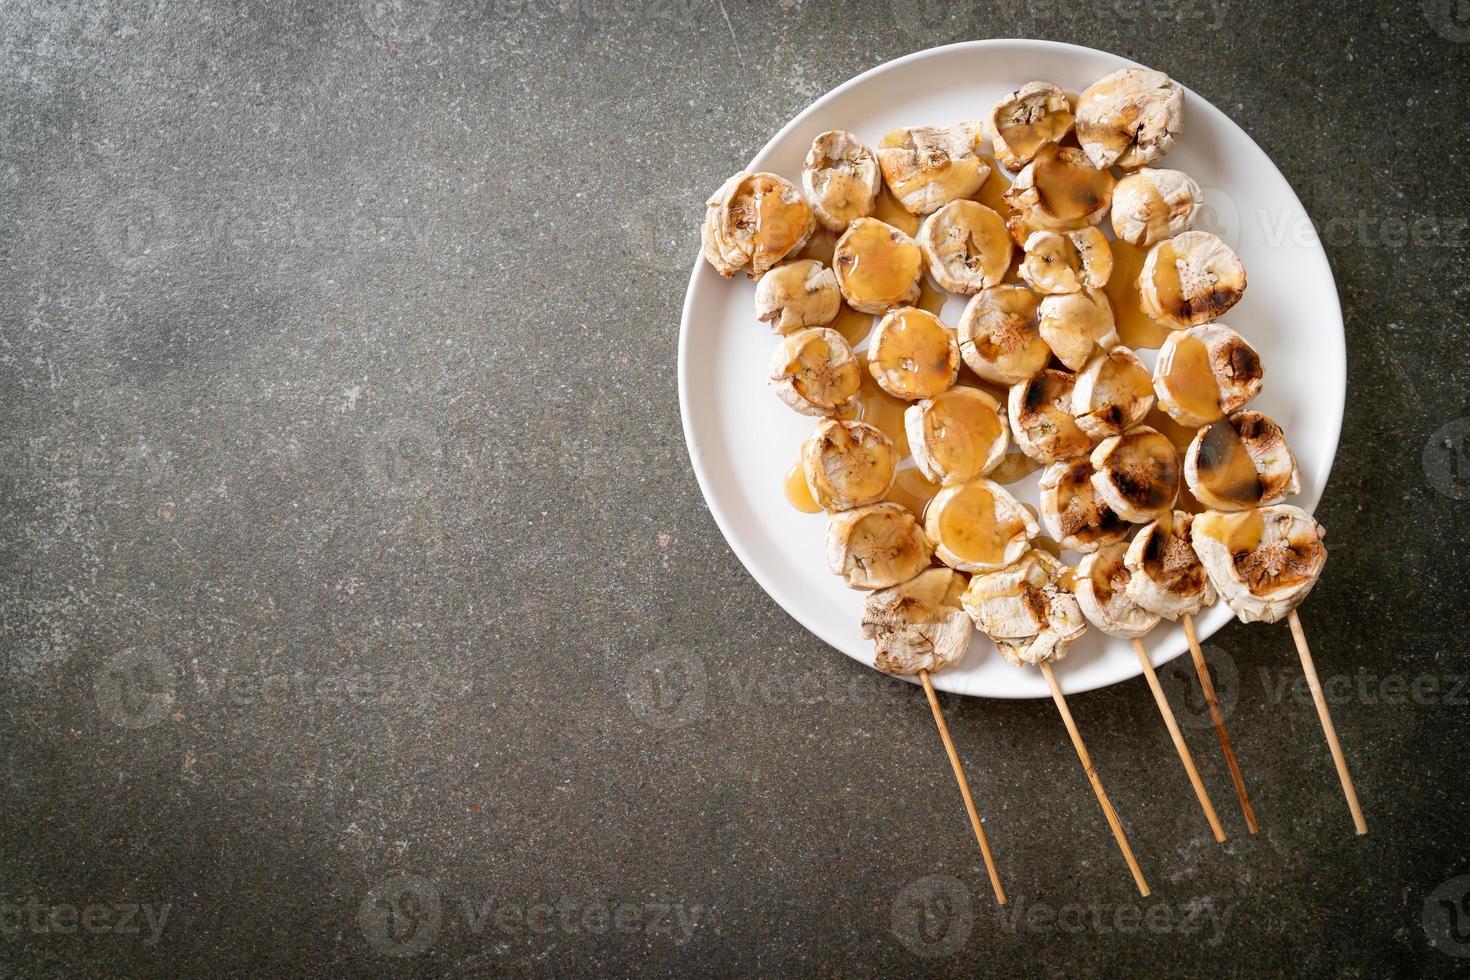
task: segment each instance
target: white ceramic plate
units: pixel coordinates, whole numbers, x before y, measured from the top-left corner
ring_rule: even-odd
[[[797,512],[784,499],[783,478],[815,420],[791,412],[768,388],[764,376],[775,339],[753,314],[753,285],[743,277],[726,281],[701,259],[695,263],[684,306],[679,349],[680,397],[686,440],[706,502],[734,551],[759,583],[784,609],[821,639],[856,660],[872,665],[873,649],[859,634],[863,593],[847,589],[825,566],[825,517]],[[1325,254],[1296,195],[1265,153],[1228,117],[1193,91],[1187,91],[1181,139],[1160,165],[1186,171],[1206,189],[1200,227],[1216,232],[1237,250],[1249,274],[1246,295],[1222,321],[1244,335],[1263,356],[1265,389],[1252,405],[1283,424],[1302,469],[1303,491],[1291,501],[1311,511],[1322,494],[1339,438],[1346,386],[1344,332],[1336,288]],[[1030,80],[1045,79],[1076,93],[1109,72],[1136,64],[1109,53],[1054,42],[1002,39],[945,46],[900,58],[860,75],[818,99],[776,134],[744,169],[777,172],[797,183],[812,137],[829,129],[850,129],[872,147],[889,128],[985,118],[996,98]],[[937,688],[959,693],[1004,698],[1048,697],[1040,671],[1006,665],[988,639],[978,634],[961,665],[933,676]],[[1080,692],[1136,677],[1142,670],[1129,644],[1091,629],[1055,669],[1065,692]],[[1144,640],[1157,665],[1187,649],[1181,628],[1164,622]],[[1200,634],[1207,637],[1233,616],[1222,602],[1196,618]],[[1022,501],[1037,504],[1036,475],[1010,487]],[[951,295],[941,317],[953,328],[965,302]],[[1154,351],[1139,351],[1151,365]]]

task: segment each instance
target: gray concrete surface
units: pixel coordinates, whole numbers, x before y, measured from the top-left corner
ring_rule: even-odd
[[[10,976],[387,975],[1453,975],[1470,964],[1466,776],[1470,399],[1466,294],[1470,23],[1452,2],[1303,6],[1247,2],[745,4],[696,0],[366,0],[351,2],[16,0],[0,8],[0,386],[4,785],[0,958]],[[702,503],[682,443],[675,393],[676,326],[703,196],[813,97],[871,65],[939,42],[1013,34],[1104,46],[1173,73],[1234,116],[1281,166],[1323,231],[1346,309],[1352,392],[1339,459],[1321,511],[1337,549],[1306,616],[1374,832],[1355,840],[1284,630],[1229,627],[1211,643],[1265,829],[1247,838],[1199,705],[1176,673],[1170,687],[1233,837],[1210,843],[1140,681],[1076,698],[1073,705],[1156,888],[1150,900],[1134,895],[1050,705],[945,700],[1015,901],[996,911],[921,698],[827,650],[790,620],[741,569]]]

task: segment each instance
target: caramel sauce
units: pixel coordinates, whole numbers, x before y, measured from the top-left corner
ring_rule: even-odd
[[[1113,271],[1104,289],[1113,307],[1116,328],[1122,344],[1133,349],[1161,347],[1168,332],[1167,328],[1153,320],[1142,309],[1137,281],[1146,257],[1146,251],[1123,241],[1111,241]]]
[[[1224,544],[1234,554],[1251,551],[1260,545],[1264,524],[1260,510],[1252,509],[1233,513],[1209,511],[1194,517],[1194,527],[1198,528],[1200,533]]]
[[[922,517],[928,504],[941,489],[940,485],[927,480],[917,468],[899,470],[885,500],[907,507],[916,517]]]
[[[922,254],[917,243],[908,237],[894,234],[894,228],[877,221],[860,220],[845,233],[835,259],[842,273],[841,283],[844,295],[859,302],[891,305],[903,299],[920,277]]]
[[[814,371],[826,374],[828,361],[833,352],[831,345],[819,331],[809,331],[785,369],[794,387],[801,396],[813,404],[819,404],[810,391]],[[838,370],[838,376],[830,379],[823,377],[823,381],[835,382],[843,396],[838,402],[845,401],[860,390],[860,368],[855,359],[848,359]]]
[[[780,193],[771,189],[758,193],[753,236],[755,264],[778,260],[793,248],[808,231],[813,220],[810,208],[802,199],[791,202],[782,200]]]
[[[1213,494],[1243,507],[1255,507],[1261,500],[1265,490],[1258,470],[1238,432],[1227,418],[1213,423],[1201,433],[1197,465],[1199,480]]]
[[[954,387],[936,396],[923,415],[925,442],[938,468],[948,474],[952,482],[964,482],[979,476],[993,446],[1002,433],[1001,422],[997,407],[981,392],[975,389]]]
[[[1004,455],[998,465],[986,477],[992,481],[1002,485],[1013,484],[1040,469],[1042,464],[1021,452],[1013,451]]]
[[[915,305],[920,308],[936,316],[940,316],[949,294],[934,287],[926,277],[921,283],[920,295]]]
[[[886,382],[886,387],[912,397],[930,397],[952,384],[957,368],[956,348],[952,345],[950,332],[936,316],[919,308],[907,307],[890,312],[884,319],[869,351],[870,373],[875,370]]]
[[[843,336],[851,346],[856,347],[869,335],[876,321],[873,315],[858,311],[843,303],[836,318],[827,326]]]
[[[870,185],[859,176],[857,171],[849,167],[829,169],[826,183],[821,192],[821,203],[828,215],[836,221],[850,222],[857,218],[866,216],[871,205]]]
[[[971,195],[971,199],[995,211],[1003,217],[1010,209],[1002,196],[1010,189],[1010,182],[1004,175],[1003,170],[991,155],[986,155],[981,158],[990,166],[991,170],[985,181],[977,192]]]
[[[1024,524],[1014,516],[997,517],[996,496],[982,483],[970,483],[961,488],[948,500],[939,516],[939,536],[944,545],[962,561],[997,567],[1005,563],[1007,547],[1017,534],[1024,534]]]
[[[861,407],[860,418],[884,432],[894,444],[899,459],[906,457],[910,450],[904,423],[904,412],[910,403],[890,395],[878,385],[869,368],[866,355],[858,355],[862,377],[858,400]]]
[[[1179,312],[1183,306],[1182,299],[1182,289],[1179,272],[1179,253],[1170,240],[1166,240],[1155,245],[1152,250],[1158,253],[1154,263],[1152,283],[1158,295],[1158,302],[1160,310]]]
[[[819,513],[823,510],[816,502],[811,493],[805,477],[802,463],[798,461],[788,471],[784,480],[784,492],[787,500],[796,510],[810,514]]]
[[[837,238],[836,234],[829,230],[819,226],[799,254],[799,258],[816,260],[829,267],[832,265]]]
[[[1071,162],[1057,150],[1043,147],[1033,162],[1033,177],[1041,208],[1047,215],[1062,221],[1073,221],[1086,218],[1105,206],[1113,189],[1114,180],[1110,173],[1084,164]]]
[[[1202,419],[1213,421],[1224,417],[1220,405],[1220,389],[1211,365],[1208,349],[1204,342],[1193,336],[1182,334],[1176,339],[1167,372],[1168,388],[1176,404],[1182,409]]]
[[[1046,552],[1060,561],[1062,554],[1062,549],[1059,543],[1050,537],[1042,535],[1032,539],[1031,544],[1035,549]]]
[[[872,213],[873,217],[901,230],[910,236],[917,235],[922,219],[903,208],[885,184],[875,201]]]
[[[1070,132],[1073,124],[1072,112],[1049,111],[1037,122],[1017,123],[1000,127],[1001,137],[1014,155],[1024,159],[1033,156],[1042,145],[1048,142],[1057,142]]]

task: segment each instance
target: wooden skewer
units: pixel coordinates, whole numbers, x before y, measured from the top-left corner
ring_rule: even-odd
[[[944,747],[947,753],[987,870],[997,903],[1003,906],[1007,900],[985,833],[957,752],[952,741],[934,688],[928,670],[920,670],[919,675]]]
[[[1292,609],[1289,614],[1288,621],[1317,710],[1321,723],[1358,835],[1366,835],[1367,825],[1361,810],[1353,782],[1330,715],[1328,705],[1321,687],[1302,625],[1296,610]]]
[[[1147,652],[1139,639],[1132,639],[1132,646],[1144,670],[1145,676],[1184,768],[1217,842],[1224,842],[1226,836],[1207,792],[1197,771],[1194,761],[1180,730]]]
[[[1050,662],[1042,661],[1039,665],[1086,774],[1094,790],[1097,799],[1141,895],[1147,898],[1151,893],[1129,845],[1118,817],[1108,798],[1066,703],[1065,698],[1056,680]]]
[[[1257,818],[1247,791],[1240,766],[1226,727],[1224,716],[1219,704],[1204,655],[1197,638],[1192,616],[1185,614],[1182,618],[1182,624],[1202,690],[1211,715],[1221,748],[1241,805],[1249,834],[1258,834]]]

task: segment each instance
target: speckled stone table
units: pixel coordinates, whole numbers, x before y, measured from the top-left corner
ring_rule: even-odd
[[[1470,689],[1470,367],[1466,306],[1470,19],[1450,0],[1313,6],[1244,2],[738,4],[732,0],[365,0],[348,2],[17,0],[0,7],[0,387],[4,786],[0,953],[7,975],[975,975],[1451,975],[1470,967],[1470,870],[1464,750]],[[675,393],[676,326],[703,197],[811,99],[873,64],[934,44],[985,36],[1039,36],[1104,47],[1172,73],[1236,118],[1283,169],[1321,230],[1346,307],[1351,392],[1340,453],[1322,508],[1334,555],[1305,615],[1373,833],[1355,839],[1286,631],[1226,627],[1209,644],[1264,829],[1246,836],[1202,709],[1177,666],[1165,678],[1232,838],[1211,843],[1141,680],[1072,699],[1156,892],[1134,894],[1050,704],[944,700],[1014,900],[997,911],[920,694],[825,649],[770,601],[727,548],[701,500],[682,443]]]

